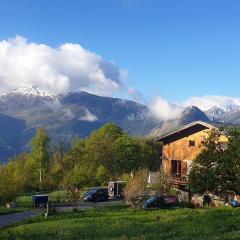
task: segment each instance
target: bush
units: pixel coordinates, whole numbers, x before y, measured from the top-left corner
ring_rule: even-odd
[[[32,196],[30,195],[22,195],[24,196],[20,196],[16,198],[16,206],[19,207],[32,207],[33,203],[32,205]]]
[[[56,202],[57,203],[63,203],[67,201],[68,199],[67,191],[53,191],[55,192],[51,192],[49,195],[49,200],[52,201]]]
[[[147,172],[143,170],[138,172],[126,183],[126,187],[124,189],[124,197],[126,202],[130,204],[130,205],[134,210],[134,212],[137,207],[140,207],[147,194]]]

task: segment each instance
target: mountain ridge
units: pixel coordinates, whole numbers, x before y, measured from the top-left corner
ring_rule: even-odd
[[[22,125],[24,122],[24,128],[19,128],[20,132],[16,138],[16,140],[11,146],[15,155],[20,151],[27,150],[29,141],[35,134],[36,128],[41,127],[45,127],[48,131],[51,138],[56,142],[61,141],[70,142],[72,138],[79,137],[85,138],[90,135],[92,131],[97,129],[103,125],[110,122],[118,125],[130,134],[134,136],[150,136],[154,137],[164,134],[181,127],[186,124],[199,120],[203,121],[210,122],[209,117],[205,113],[195,106],[185,108],[179,118],[166,121],[159,120],[152,114],[147,106],[130,100],[110,97],[99,96],[79,90],[70,91],[68,94],[48,95],[35,87],[31,88],[11,91],[6,94],[0,95],[0,124],[1,122],[1,114],[16,120],[16,124]],[[13,134],[9,127],[10,135]],[[2,142],[9,143],[3,139]],[[2,161],[6,161],[5,157]],[[18,143],[19,148],[16,147]],[[21,124],[18,120],[22,121]]]

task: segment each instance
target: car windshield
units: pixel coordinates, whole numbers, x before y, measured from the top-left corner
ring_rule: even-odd
[[[150,204],[156,201],[156,197],[152,197],[150,198],[145,202],[148,204]]]

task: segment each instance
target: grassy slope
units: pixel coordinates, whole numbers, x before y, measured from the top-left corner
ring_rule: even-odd
[[[25,224],[0,230],[0,239],[16,239],[20,240],[22,239],[35,240],[66,239],[70,240],[75,239],[99,239],[97,240],[110,239],[120,240],[129,239],[137,239],[141,240],[146,239],[197,239],[240,239],[240,209],[233,209],[229,208],[193,210],[189,209],[167,210],[157,210],[149,211],[139,210],[134,214],[132,210],[121,207],[112,207],[103,209],[87,211],[79,213],[60,214],[49,218],[47,220],[42,217],[29,221]]]

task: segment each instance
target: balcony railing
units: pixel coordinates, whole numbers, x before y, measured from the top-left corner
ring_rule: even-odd
[[[171,173],[171,180],[173,185],[187,185],[188,183],[188,176],[186,176],[179,174],[175,174]]]
[[[166,173],[167,174],[163,177],[164,179],[162,180],[166,181],[166,179],[173,185],[187,185],[188,183],[188,176],[185,176],[180,174]]]

